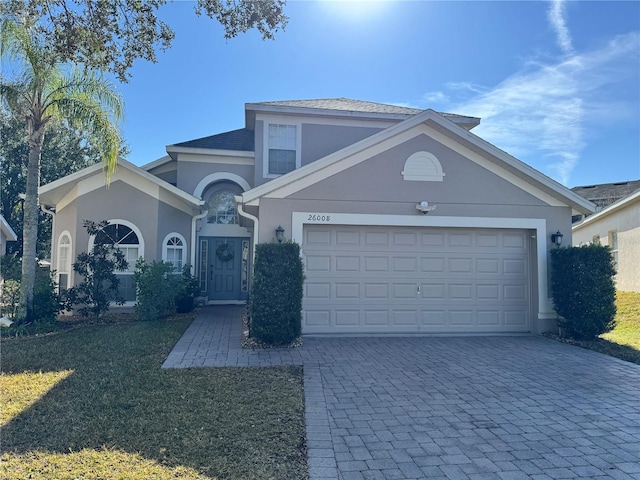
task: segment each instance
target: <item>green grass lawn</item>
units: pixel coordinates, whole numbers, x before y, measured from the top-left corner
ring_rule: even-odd
[[[110,325],[86,325],[56,335],[2,340],[2,369],[0,380],[0,396],[2,400],[0,478],[5,479],[231,479],[307,479],[302,369],[298,367],[262,368],[205,368],[162,371],[161,363],[190,322],[184,318],[144,323],[138,322]]]
[[[600,339],[593,341],[571,341],[571,343],[587,348],[640,365],[640,293],[626,292],[616,292],[616,305],[617,309],[616,320],[616,326],[612,331],[600,336]]]

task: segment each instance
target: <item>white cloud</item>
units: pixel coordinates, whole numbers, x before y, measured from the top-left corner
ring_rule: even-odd
[[[423,95],[422,99],[430,104],[439,104],[444,103],[448,101],[448,97],[441,91],[436,91],[432,92],[429,92]]]
[[[549,21],[557,36],[557,41],[564,54],[569,54],[573,53],[572,40],[568,29],[566,25],[565,16],[565,0],[553,0],[547,13]]]
[[[618,85],[637,74],[640,35],[636,32],[616,37],[599,49],[588,52],[572,54],[555,63],[528,63],[525,69],[510,76],[493,88],[480,87],[467,83],[449,84],[450,94],[467,99],[448,105],[449,111],[480,117],[483,123],[474,129],[475,133],[517,157],[524,158],[536,168],[543,170],[564,184],[568,183],[571,173],[576,168],[591,131],[595,131],[603,123],[609,124],[626,120],[634,115],[634,107],[617,91]]]

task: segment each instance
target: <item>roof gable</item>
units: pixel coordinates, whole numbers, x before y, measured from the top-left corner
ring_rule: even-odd
[[[443,143],[454,144],[458,152],[470,159],[532,194],[549,205],[565,205],[584,213],[593,212],[595,208],[591,203],[534,169],[457,125],[433,110],[426,110],[420,113],[350,146],[244,193],[243,202],[248,205],[259,205],[261,197],[278,198],[285,198],[326,178],[367,160],[376,154],[423,133]]]
[[[201,200],[174,186],[120,157],[116,171],[112,177],[113,181],[125,175],[132,177],[132,181],[126,182],[137,188],[144,190],[139,184],[151,184],[166,193],[177,202],[189,209],[198,210],[201,203]],[[39,192],[40,200],[43,205],[56,206],[83,181],[103,176],[103,164],[97,163],[65,177],[40,187]],[[106,179],[100,177],[99,181],[92,181],[91,186],[102,187],[106,185]],[[140,181],[135,181],[136,177]]]

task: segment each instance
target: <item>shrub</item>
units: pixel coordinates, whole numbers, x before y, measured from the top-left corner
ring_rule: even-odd
[[[301,335],[301,316],[303,287],[304,277],[299,245],[292,243],[284,243],[280,244],[270,243],[257,245],[255,258],[254,273],[250,303],[251,335],[263,342],[273,344],[288,344]]]
[[[175,304],[178,313],[187,313],[193,310],[194,306],[195,297],[200,291],[198,279],[191,274],[191,266],[187,264],[183,268],[181,275],[177,279]]]
[[[51,271],[47,268],[38,268],[36,272],[36,277],[34,289],[34,316],[36,323],[41,322],[54,322],[58,314],[62,309],[60,298],[57,292],[57,285],[54,280],[55,272]]]
[[[615,287],[613,279],[615,272],[611,251],[608,246],[594,245],[555,249],[551,250],[551,286],[555,309],[560,318],[559,323],[563,335],[577,339],[592,339],[615,328]]]
[[[135,307],[135,311],[141,320],[154,320],[167,313],[175,309],[176,289],[177,282],[176,275],[171,274],[174,268],[171,263],[160,261],[155,261],[148,263],[140,257],[136,263],[134,275],[136,283],[136,287],[137,299]]]
[[[21,278],[21,258],[17,256],[8,254],[6,255],[0,255],[0,278],[6,281],[11,280],[19,281]]]
[[[116,275],[115,271],[124,271],[128,268],[128,264],[123,253],[117,246],[114,240],[95,243],[92,252],[83,252],[78,255],[77,260],[73,265],[74,271],[83,277],[83,282],[67,291],[68,301],[72,304],[82,306],[77,310],[84,316],[88,316],[91,312],[96,317],[108,310],[112,300],[119,304],[123,304],[124,300],[118,293],[119,280]],[[88,234],[94,236],[101,232],[108,225],[108,221],[96,222],[85,220],[84,225]],[[108,239],[108,235],[103,235],[103,239]]]
[[[47,268],[38,267],[36,271],[36,276],[34,288],[34,323],[52,322],[55,321],[57,315],[62,308],[54,279],[54,273]],[[19,308],[20,286],[20,281],[17,279],[5,280],[2,289],[2,310],[10,319],[15,320]]]
[[[2,291],[1,301],[2,306],[2,313],[7,315],[11,321],[15,319],[19,308],[20,290],[20,282],[16,280],[7,280],[3,282]]]

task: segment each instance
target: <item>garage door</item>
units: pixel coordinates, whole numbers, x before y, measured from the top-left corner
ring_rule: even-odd
[[[306,276],[303,321],[303,334],[339,333],[473,333],[526,332],[530,330],[530,299],[529,234],[526,230],[469,229],[453,228],[336,226],[308,225],[304,227],[303,254]]]

